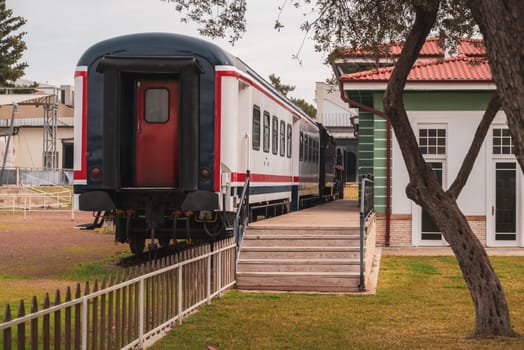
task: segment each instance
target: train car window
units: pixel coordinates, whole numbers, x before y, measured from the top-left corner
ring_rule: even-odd
[[[286,140],[286,132],[285,128],[286,126],[284,121],[280,121],[280,156],[284,157],[285,156]]]
[[[269,153],[270,133],[270,125],[269,127],[270,121],[270,116],[268,112],[264,110],[263,129],[263,151],[267,153],[268,151]]]
[[[252,148],[255,150],[260,150],[260,108],[254,104],[253,109],[252,131]]]
[[[315,158],[317,159],[315,159],[318,163],[320,151],[320,147],[319,140],[317,140],[316,143],[316,149]]]
[[[311,163],[313,161],[313,157],[314,153],[313,149],[314,145],[314,141],[310,136],[309,140],[308,155],[308,159]]]
[[[314,148],[313,161],[316,162],[317,162],[318,158],[318,152],[319,148],[318,146],[318,142],[316,139],[314,142]]]
[[[316,139],[314,142],[314,147],[313,160],[315,163],[318,159],[318,142]]]
[[[320,161],[320,155],[322,151],[321,148],[320,144],[320,140],[317,140],[317,161]]]
[[[314,162],[315,158],[315,140],[312,138],[311,137],[310,148],[311,152],[310,157],[310,161],[313,162]]]
[[[287,124],[287,157],[290,158],[291,158],[291,154],[292,136],[292,126],[289,124]]]
[[[275,116],[273,116],[272,121],[272,153],[276,155],[278,152],[278,118]]]
[[[304,141],[304,137],[303,132],[300,132],[299,147],[299,160],[302,161],[303,161],[303,155]]]
[[[305,135],[304,142],[304,161],[308,162],[310,159],[309,160],[310,150],[310,140],[308,135]]]
[[[168,121],[169,117],[169,93],[167,89],[162,89],[154,88],[145,90],[144,105],[144,120],[149,123],[164,123]]]
[[[315,158],[315,139],[312,138],[311,141],[311,153],[310,158],[311,162],[314,162]]]
[[[319,140],[317,140],[316,147],[317,147],[316,152],[316,161],[318,161],[319,160],[320,148]]]

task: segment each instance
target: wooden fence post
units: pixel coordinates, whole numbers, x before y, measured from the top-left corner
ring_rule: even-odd
[[[99,345],[101,350],[105,348],[106,333],[105,331],[106,323],[106,295],[105,293],[101,295],[100,299],[100,337],[99,335],[100,343]],[[101,289],[103,291],[106,287],[106,280],[105,276],[102,280]]]
[[[61,339],[61,312],[62,311],[58,310],[54,312],[54,348],[56,349],[60,349]],[[55,305],[60,305],[61,303],[60,291],[57,289],[55,293]]]
[[[12,349],[11,348],[11,328],[8,328],[3,331],[3,349],[8,350]],[[4,314],[3,322],[11,321],[11,316],[10,305],[6,303]]]
[[[20,349],[25,349],[25,323],[20,323],[17,328],[17,348]],[[17,317],[19,318],[25,316],[25,308],[24,301],[20,300]]]
[[[71,307],[67,307],[65,310],[65,349],[69,350],[70,348],[71,350],[72,341],[71,332],[72,334],[71,321]],[[65,302],[67,302],[71,301],[71,288],[68,286],[66,290]]]
[[[88,336],[89,326],[89,315],[88,300],[89,299],[85,298],[83,299],[82,308],[82,343],[82,348],[83,350],[87,350],[89,347],[89,340]],[[86,282],[84,294],[84,297],[85,297],[90,294],[89,283],[90,282]]]
[[[42,329],[43,337],[43,349],[46,350],[50,349],[50,316],[51,315],[47,314],[43,316],[43,331]],[[49,294],[45,292],[44,296],[43,309],[47,309],[50,307]]]
[[[98,326],[99,328],[98,319],[98,297],[93,297],[91,306],[92,312],[92,316],[91,321],[92,319],[91,325],[92,323],[91,338],[91,346],[93,350],[95,350],[99,349],[97,345],[98,345]],[[93,289],[93,293],[97,292],[98,290],[98,282],[96,279],[94,282]]]
[[[81,319],[82,321],[81,307],[80,303],[75,305],[75,314],[74,318],[75,322],[74,327],[74,348],[76,349],[80,349],[82,336],[81,329]],[[79,283],[77,283],[75,293],[75,299],[77,299],[81,297],[81,288]]]
[[[38,320],[39,319],[35,318],[31,321],[31,349],[38,349]],[[38,307],[37,300],[36,296],[33,296],[31,305],[31,309],[30,311],[31,313],[35,313],[38,311]]]

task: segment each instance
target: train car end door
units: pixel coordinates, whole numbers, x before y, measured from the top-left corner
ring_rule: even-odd
[[[136,136],[135,177],[136,187],[178,187],[178,156],[179,87],[178,80],[143,80],[137,82],[136,129]]]

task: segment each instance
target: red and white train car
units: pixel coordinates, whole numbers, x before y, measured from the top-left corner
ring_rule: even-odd
[[[327,152],[321,148],[321,125],[317,124],[244,63],[212,43],[182,35],[162,33],[143,33],[112,38],[93,45],[80,58],[75,78],[76,87],[75,134],[75,192],[79,209],[102,212],[112,216],[116,224],[116,240],[129,243],[134,253],[143,252],[146,239],[153,239],[163,246],[178,235],[205,233],[212,236],[227,232],[249,172],[249,209],[253,218],[278,214],[291,210],[298,210],[326,193],[325,184],[319,184],[320,174],[327,169],[319,166],[321,157],[334,157],[334,152]]]

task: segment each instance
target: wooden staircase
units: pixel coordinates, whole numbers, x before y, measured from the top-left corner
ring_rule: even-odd
[[[265,226],[262,221],[255,226],[248,226],[241,249],[237,269],[237,288],[241,290],[261,290],[284,291],[313,292],[358,292],[360,280],[360,256],[359,227],[335,227],[331,225],[313,227],[309,224],[300,227],[283,225],[278,226],[272,225]]]

